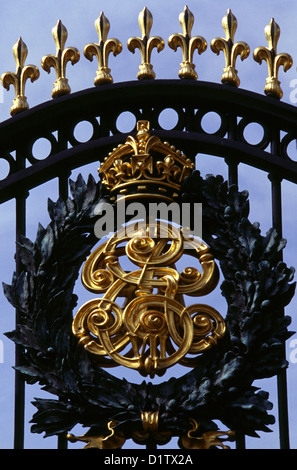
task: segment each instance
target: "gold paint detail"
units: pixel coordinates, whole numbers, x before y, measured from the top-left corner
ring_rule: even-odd
[[[193,55],[196,49],[200,56],[207,48],[207,43],[204,37],[198,36],[190,37],[194,22],[194,17],[191,11],[186,6],[179,16],[179,20],[183,33],[176,33],[171,35],[168,40],[168,46],[176,52],[178,47],[180,47],[182,51],[182,59],[181,67],[178,74],[181,79],[189,79],[196,80],[198,76],[193,63]]]
[[[242,61],[246,59],[249,55],[250,51],[248,44],[242,41],[234,43],[234,38],[237,27],[237,20],[229,8],[227,14],[223,17],[222,24],[226,38],[219,37],[212,40],[210,46],[212,51],[218,55],[223,51],[225,58],[225,65],[221,79],[221,83],[232,85],[238,87],[240,83],[237,71],[235,67],[237,57],[240,55]]]
[[[115,57],[122,52],[122,45],[120,41],[116,38],[112,38],[108,39],[108,34],[110,29],[110,25],[109,21],[106,17],[102,11],[100,15],[95,22],[95,26],[98,36],[99,40],[98,44],[96,43],[92,43],[85,46],[84,50],[84,54],[87,59],[92,62],[94,55],[97,59],[98,63],[98,67],[94,81],[95,86],[113,83],[113,79],[110,73],[111,71],[108,65],[109,56],[112,52]]]
[[[103,297],[86,302],[77,312],[72,325],[73,332],[87,351],[98,356],[98,363],[104,367],[120,365],[136,370],[143,376],[162,376],[168,368],[178,363],[185,366],[194,367],[199,354],[215,345],[225,333],[225,324],[223,319],[215,309],[203,304],[195,304],[185,307],[183,295],[202,296],[211,292],[217,285],[219,278],[219,272],[216,264],[206,245],[198,239],[189,239],[184,237],[182,229],[177,229],[170,224],[154,220],[149,223],[143,222],[127,234],[127,227],[123,228],[113,235],[109,240],[98,247],[89,257],[83,267],[82,274],[82,281],[85,288],[94,293],[104,293]],[[196,268],[188,267],[180,274],[175,265],[185,252],[185,245],[189,249],[189,253],[202,268],[202,273]],[[137,268],[128,272],[123,269],[122,264],[126,265],[127,260]],[[117,297],[124,298],[122,307],[117,301]]]
[[[107,433],[98,436],[94,435],[89,431],[85,434],[81,436],[76,436],[71,433],[67,433],[67,440],[72,443],[81,442],[86,443],[83,449],[95,449],[108,450],[121,449],[125,443],[127,439],[132,438],[136,444],[143,445],[150,441],[158,445],[164,445],[171,441],[172,436],[172,432],[168,431],[159,431],[158,427],[159,423],[159,412],[141,412],[142,430],[133,431],[128,435],[121,431],[116,429],[117,423],[113,421],[107,422]],[[235,432],[230,430],[224,431],[209,431],[199,435],[199,425],[195,419],[191,418],[190,423],[192,427],[185,436],[180,437],[180,442],[181,448],[190,450],[203,449],[211,449],[220,447],[227,450],[231,448],[223,442],[227,440],[232,442],[235,438]]]
[[[166,431],[160,432],[158,428],[159,424],[159,412],[154,412],[148,411],[150,412],[142,412],[141,417],[143,429],[142,431],[133,431],[131,436],[135,443],[140,444],[144,444],[150,440],[156,444],[160,445],[164,445],[171,441],[172,434],[170,431]]]
[[[160,432],[158,428],[159,422],[159,412],[148,412],[142,412],[141,415],[142,430],[132,431],[128,434],[116,429],[117,423],[113,421],[108,422],[107,427],[108,431],[107,434],[98,436],[94,435],[89,431],[82,436],[76,436],[71,433],[67,433],[67,440],[72,443],[81,442],[87,443],[86,444],[83,449],[90,449],[90,448],[103,450],[120,449],[125,444],[126,440],[132,438],[134,442],[140,445],[144,445],[149,441],[153,442],[158,445],[163,445],[168,443],[172,437],[172,433],[168,431],[164,431]]]
[[[144,432],[148,433],[149,432],[155,432],[158,430],[159,414],[158,412],[142,412],[141,415],[142,423]]]
[[[69,61],[72,65],[76,64],[80,58],[80,53],[75,47],[67,47],[65,50],[65,45],[68,35],[67,29],[59,19],[56,25],[52,30],[52,33],[56,47],[56,55],[46,55],[42,58],[41,63],[42,68],[48,73],[50,73],[50,69],[54,68],[56,75],[56,81],[54,82],[54,86],[52,90],[52,98],[64,95],[69,94],[71,91],[66,74],[66,66]]]
[[[197,435],[197,432],[199,428],[199,424],[193,419],[189,419],[192,426],[192,429],[188,431],[187,435],[182,437],[181,440],[182,447],[186,449],[208,449],[216,447],[220,447],[224,449],[229,449],[231,448],[222,442],[227,439],[233,441],[235,437],[235,432],[230,430],[224,431],[209,431],[202,434],[201,436]]]
[[[141,57],[141,62],[137,76],[138,80],[147,79],[154,79],[156,75],[153,69],[153,65],[151,63],[151,54],[153,49],[156,48],[158,52],[161,52],[165,47],[164,41],[161,37],[157,36],[150,37],[150,33],[152,26],[153,22],[153,18],[151,13],[146,7],[139,13],[138,20],[142,36],[143,37],[135,37],[129,38],[127,44],[128,50],[134,54],[137,47],[140,51]]]
[[[126,440],[124,436],[121,432],[116,431],[114,428],[117,424],[113,421],[109,421],[107,425],[108,431],[109,431],[107,435],[94,436],[89,433],[87,433],[82,436],[75,436],[69,432],[67,435],[67,440],[72,443],[79,442],[77,441],[88,443],[83,449],[88,449],[93,448],[106,450],[111,449],[120,449],[124,444]]]
[[[1,83],[6,90],[9,90],[11,84],[13,85],[15,90],[15,97],[9,113],[13,116],[28,109],[29,107],[25,93],[25,88],[26,82],[30,77],[31,83],[38,79],[40,74],[37,66],[33,65],[24,65],[28,54],[28,48],[20,37],[12,48],[14,57],[16,64],[16,72],[7,72],[1,75]]]
[[[268,71],[268,75],[264,89],[265,94],[276,98],[281,99],[283,95],[283,92],[280,86],[280,82],[278,79],[279,67],[282,66],[285,73],[291,68],[293,61],[291,56],[287,53],[277,53],[277,46],[280,35],[280,30],[279,25],[275,21],[273,17],[269,24],[265,28],[265,35],[268,42],[268,47],[259,47],[254,50],[253,56],[255,61],[261,64],[264,59],[267,63]]]
[[[125,189],[128,189],[130,194],[134,193],[132,198],[149,197],[153,197],[154,193],[158,199],[173,200],[178,196],[182,182],[194,169],[194,164],[181,151],[177,150],[167,142],[163,142],[156,136],[150,134],[150,123],[147,121],[138,121],[137,126],[137,133],[135,137],[128,136],[125,144],[121,144],[111,152],[101,165],[99,172],[102,184],[110,191],[111,197],[115,198],[118,193],[124,193]],[[143,194],[139,191],[144,187],[150,187],[152,190]],[[164,194],[159,194],[161,190]]]

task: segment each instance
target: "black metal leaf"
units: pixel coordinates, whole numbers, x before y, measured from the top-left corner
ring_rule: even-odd
[[[34,403],[38,410],[33,417],[32,432],[45,432],[46,436],[66,432],[78,423],[88,426],[105,427],[107,420],[116,418],[125,429],[132,428],[140,419],[140,413],[144,410],[159,411],[162,429],[171,429],[177,436],[187,432],[189,418],[194,417],[207,429],[216,429],[215,420],[220,420],[230,428],[256,437],[258,430],[268,431],[274,418],[269,413],[271,405],[266,394],[252,386],[254,379],[274,376],[287,365],[280,353],[280,348],[290,335],[288,328],[290,319],[282,314],[284,306],[289,303],[295,291],[294,270],[279,262],[279,254],[286,242],[272,229],[263,237],[258,224],[253,224],[247,219],[249,212],[248,192],[239,192],[235,186],[229,187],[222,177],[209,175],[204,180],[196,170],[185,182],[183,190],[183,201],[203,202],[203,237],[218,260],[224,277],[221,288],[228,305],[225,318],[227,333],[219,345],[199,357],[196,368],[179,378],[173,378],[158,385],[150,383],[134,384],[117,378],[97,366],[96,360],[82,349],[71,334],[72,309],[77,301],[72,291],[81,265],[97,241],[93,231],[96,218],[95,209],[103,193],[100,187],[91,176],[86,183],[80,174],[75,182],[70,182],[72,197],[66,200],[48,201],[48,208],[51,221],[47,228],[39,226],[35,242],[23,239],[20,245],[24,270],[20,276],[14,275],[11,287],[4,284],[4,292],[10,303],[24,312],[21,326],[15,331],[7,334],[11,339],[26,348],[25,357],[26,363],[20,370],[29,382],[38,381],[46,391],[58,396],[59,400],[36,399]]]

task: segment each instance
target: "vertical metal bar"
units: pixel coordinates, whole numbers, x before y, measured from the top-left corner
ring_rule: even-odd
[[[228,167],[228,180],[229,186],[234,185],[238,187],[238,162],[235,161],[229,158],[226,158],[225,161]],[[236,140],[236,116],[228,115],[228,139],[232,140]],[[245,438],[245,434],[236,434],[236,449],[246,449]]]
[[[280,449],[290,449],[289,435],[288,412],[287,385],[287,374],[286,370],[282,370],[277,377],[278,406],[279,422],[279,427]],[[281,186],[281,180],[278,176],[270,174],[269,178],[271,182],[272,208],[272,222],[273,226],[281,237],[282,235],[282,209]],[[285,344],[283,344],[282,355],[285,360],[286,357]],[[281,262],[283,258],[282,253],[279,253],[279,259]]]
[[[238,187],[238,162],[230,159],[231,158],[226,158],[225,161],[228,167],[228,180],[229,186],[234,185]],[[236,135],[237,117],[233,115],[228,115],[228,139],[232,140],[236,140]],[[236,449],[246,449],[245,435],[243,434],[236,434]]]
[[[245,435],[244,434],[240,434],[238,435],[237,433],[236,438],[236,449],[246,449]]]
[[[14,421],[14,449],[24,449],[24,431],[25,409],[25,382],[21,374],[16,369],[15,374],[15,398]],[[18,243],[22,235],[25,235],[26,229],[26,194],[21,193],[16,196],[16,255],[15,259],[16,265],[16,273],[20,274],[22,267],[19,254]],[[15,367],[19,366],[23,364],[23,355],[24,351],[22,346],[16,344],[15,349]],[[16,309],[15,318],[16,327],[19,323],[20,313],[18,309]]]
[[[59,176],[59,195],[62,199],[66,200],[68,196],[68,191],[69,177],[71,172],[67,170],[68,171],[63,171],[63,168]],[[62,130],[58,130],[58,151],[62,151],[67,149],[67,139],[64,134]]]
[[[64,200],[66,200],[68,196],[68,188],[70,172],[68,171],[62,171],[59,176],[58,183],[59,197],[60,197]],[[67,148],[67,140],[63,132],[59,130],[58,133],[58,149],[59,151],[66,150]],[[59,435],[57,441],[57,448],[61,450],[62,449],[67,449],[68,447],[68,443],[65,432],[64,434]]]
[[[234,185],[238,186],[238,162],[233,160],[234,159],[226,158],[225,161],[228,166],[228,181],[230,186]],[[229,115],[227,116],[228,122],[228,139],[232,140],[236,140],[236,135],[237,117],[233,115]]]
[[[63,449],[67,449],[68,447],[68,442],[66,436],[66,434],[63,434],[58,436],[58,443],[57,447],[59,450]]]
[[[14,428],[14,449],[24,449],[24,444],[25,432],[24,428],[25,418],[25,381],[20,372],[15,369],[15,379]],[[22,236],[25,236],[26,232],[26,199],[29,193],[26,190],[26,188],[20,188],[15,197],[16,225],[16,247],[15,264],[16,274],[19,275],[22,270],[22,265],[19,252],[19,243]],[[15,344],[15,366],[17,367],[24,364],[24,350],[22,346]],[[25,163],[24,150],[20,147],[16,149],[16,162],[17,170],[25,169]],[[20,322],[20,313],[19,309],[16,309],[15,314],[15,319],[16,327]],[[21,136],[18,142],[22,142]]]
[[[279,429],[280,449],[290,449],[289,436],[288,409],[287,390],[287,375],[286,370],[282,370],[277,377],[278,406],[279,420]],[[282,236],[282,206],[281,183],[281,178],[275,174],[269,174],[268,176],[271,183],[272,213],[272,224],[278,233],[281,238]],[[280,131],[278,129],[274,129],[272,135],[273,135],[273,139],[271,143],[271,153],[275,155],[279,154]],[[285,344],[283,343],[282,356],[285,360],[286,357]],[[283,255],[281,251],[279,254],[279,261],[283,261]],[[284,316],[284,311],[282,313]]]
[[[238,164],[235,162],[230,162],[230,160],[227,160],[226,162],[228,166],[228,180],[229,186],[234,185],[238,186]]]
[[[59,176],[59,197],[60,197],[65,200],[67,199],[68,195],[68,179],[70,175],[70,174],[67,173],[67,175],[63,175]]]

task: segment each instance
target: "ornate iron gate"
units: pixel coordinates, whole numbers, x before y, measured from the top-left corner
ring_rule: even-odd
[[[68,441],[81,440],[89,445],[119,447],[128,439],[152,447],[166,443],[176,434],[182,448],[224,447],[223,438],[236,440],[237,448],[245,448],[244,437],[266,429],[272,421],[268,412],[270,404],[264,391],[256,392],[252,385],[254,379],[277,376],[280,448],[289,448],[285,342],[290,336],[284,309],[294,295],[293,271],[282,261],[282,180],[297,184],[297,164],[289,156],[287,148],[297,137],[297,108],[280,101],[282,93],[278,76],[280,65],[287,71],[293,63],[289,54],[277,54],[279,28],[273,19],[265,30],[269,46],[254,50],[255,61],[267,60],[268,70],[264,96],[241,89],[235,63],[238,56],[243,60],[250,54],[249,47],[245,42],[235,42],[236,19],[230,10],[222,21],[227,38],[216,38],[210,43],[213,53],[224,52],[226,61],[221,84],[198,81],[193,59],[195,49],[200,55],[206,50],[206,40],[200,36],[191,36],[193,16],[187,6],[180,16],[182,33],[170,36],[168,43],[173,50],[181,48],[183,57],[178,79],[156,80],[150,57],[153,47],[162,52],[164,39],[150,35],[152,16],[146,7],[138,16],[142,37],[128,40],[129,51],[141,50],[141,61],[136,82],[113,83],[108,63],[108,54],[119,55],[123,45],[116,39],[108,39],[109,23],[103,13],[95,23],[100,41],[85,47],[84,54],[87,59],[98,58],[95,87],[71,94],[65,72],[68,60],[75,64],[79,59],[78,49],[65,47],[67,32],[60,20],[53,31],[57,52],[42,59],[42,69],[57,71],[52,100],[29,109],[25,95],[26,80],[39,78],[38,67],[25,65],[27,50],[21,38],[14,47],[16,72],[1,75],[4,88],[14,85],[16,94],[11,110],[12,118],[0,124],[1,157],[10,165],[8,175],[0,183],[0,202],[16,200],[16,270],[11,286],[4,285],[5,294],[16,310],[16,330],[8,334],[16,343],[15,448],[23,448],[24,384],[38,382],[59,398],[51,402],[36,399],[37,412],[33,419],[35,431],[58,435],[58,447],[65,448]],[[144,271],[156,270],[158,294],[137,278],[138,291],[127,289],[127,275],[110,267],[122,254],[113,242],[96,254],[93,270],[107,270],[112,277],[103,288],[99,281],[89,286],[92,293],[113,286],[112,296],[122,281],[126,288],[126,301],[132,309],[118,315],[113,297],[107,298],[91,330],[90,310],[84,310],[73,324],[74,334],[69,334],[75,302],[72,292],[80,266],[97,242],[94,227],[98,217],[98,204],[108,203],[117,208],[111,194],[116,187],[119,195],[146,203],[154,199],[181,204],[203,203],[203,244],[190,246],[203,269],[201,274],[193,270],[183,273],[182,281],[171,269],[178,257],[170,259],[170,271],[165,271],[165,254],[161,251],[151,264],[138,245],[131,248],[129,261],[140,251],[136,264]],[[248,194],[238,191],[238,166],[242,162],[265,172],[270,180],[273,228],[264,236],[248,219]],[[205,336],[195,330],[200,319],[191,322],[190,307],[182,307],[181,293],[188,293],[190,283],[195,282],[194,295],[203,296],[218,282],[212,263],[218,260],[224,279],[221,289],[229,307],[224,319],[211,308],[204,307],[202,320],[211,318],[212,326]],[[45,229],[40,227],[34,244],[26,238],[26,208],[29,191],[56,177],[59,183],[59,201],[49,203],[50,225]],[[188,375],[152,387],[128,384],[102,372],[101,368],[109,367],[111,362],[138,369],[144,375],[162,375],[164,369],[179,361],[194,369]],[[203,178],[192,169],[197,153],[223,157],[228,169],[228,182],[219,177]],[[97,161],[101,163],[101,184],[93,180],[68,182],[72,170]],[[112,304],[118,323],[114,342],[99,328]],[[255,121],[262,127],[263,137],[255,146],[245,139],[245,129]],[[170,131],[161,127],[159,117],[168,107],[176,112],[178,122]],[[133,114],[136,125],[130,133],[118,130],[118,117],[126,112]],[[51,148],[47,158],[39,161],[34,155],[34,144],[40,139],[47,139]],[[220,125],[211,135],[203,129],[203,119],[211,111],[220,117]],[[75,127],[86,120],[93,130],[87,142],[80,142],[75,135]],[[68,433],[77,422],[88,425],[91,432],[78,438]],[[118,354],[119,344],[125,345],[128,336],[135,356]],[[82,409],[82,401],[88,398],[102,408],[98,411]],[[144,323],[147,329],[140,342],[146,353],[142,356],[137,335]],[[168,332],[175,341],[176,352],[173,347],[164,350]],[[171,251],[178,250],[175,244],[182,236],[172,235]],[[213,423],[220,420],[228,430],[218,430]],[[129,277],[132,286],[136,276],[145,276],[136,271]],[[98,421],[93,424],[90,414],[98,412]],[[95,273],[86,269],[85,279]],[[160,313],[166,303],[169,313]],[[119,385],[123,388],[121,397],[117,396]],[[188,352],[199,359],[187,359]],[[80,363],[84,368],[78,380]],[[164,334],[164,316],[168,324]],[[143,321],[147,310],[151,316]],[[114,259],[106,264],[106,256]],[[156,340],[161,343],[157,353]],[[55,425],[50,416],[56,416]]]

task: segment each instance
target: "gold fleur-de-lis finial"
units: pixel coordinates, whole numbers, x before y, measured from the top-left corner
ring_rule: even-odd
[[[109,32],[110,26],[109,20],[105,16],[102,11],[100,15],[95,22],[95,27],[98,34],[99,40],[98,44],[94,43],[89,44],[85,46],[84,50],[84,54],[87,59],[91,61],[93,60],[93,56],[96,56],[98,61],[98,68],[94,82],[95,86],[106,84],[113,83],[113,79],[110,73],[111,71],[108,65],[108,61],[109,55],[112,51],[114,56],[118,55],[122,50],[122,45],[119,40],[114,38],[108,39],[107,38]]]
[[[221,79],[222,83],[233,85],[238,87],[240,83],[237,70],[235,68],[236,59],[240,55],[242,61],[248,57],[250,52],[249,45],[245,42],[241,41],[234,43],[234,38],[237,27],[237,20],[229,8],[227,14],[223,18],[222,25],[225,32],[226,38],[219,37],[213,39],[210,46],[212,51],[218,55],[222,51],[224,52],[225,60],[225,65]]]
[[[182,51],[183,60],[179,72],[179,77],[184,79],[192,79],[196,80],[198,77],[197,73],[195,70],[195,66],[192,61],[194,52],[197,49],[199,55],[203,53],[207,48],[207,43],[205,39],[201,36],[197,36],[191,37],[191,33],[194,22],[194,17],[192,13],[186,5],[183,11],[179,16],[179,21],[182,27],[183,34],[179,33],[174,34],[169,37],[168,42],[169,47],[176,51],[178,47],[181,47]]]
[[[142,36],[141,38],[137,37],[133,37],[129,39],[127,45],[130,52],[135,53],[135,49],[138,48],[141,54],[141,62],[137,76],[138,80],[145,79],[155,79],[155,74],[151,62],[151,54],[153,49],[156,48],[158,52],[162,51],[165,45],[163,39],[158,36],[150,37],[150,33],[152,26],[153,22],[153,18],[151,13],[146,7],[139,13],[138,20]]]
[[[30,78],[32,83],[39,78],[39,69],[34,65],[24,65],[28,54],[28,50],[26,45],[20,37],[13,47],[13,54],[15,59],[16,65],[16,73],[11,72],[7,72],[1,75],[1,80],[2,84],[5,89],[9,90],[11,84],[13,85],[15,90],[15,97],[12,106],[9,113],[13,116],[16,114],[28,109],[29,107],[25,93],[25,87],[26,81]]]
[[[66,27],[62,23],[60,19],[52,30],[52,34],[56,45],[56,56],[52,55],[47,55],[43,57],[41,63],[42,67],[46,72],[50,73],[50,69],[53,67],[56,73],[56,80],[52,92],[52,97],[55,98],[62,95],[69,94],[71,90],[66,77],[66,66],[69,61],[73,65],[79,61],[80,57],[79,51],[73,47],[69,47],[65,49],[65,45],[68,35]]]
[[[277,54],[277,46],[280,35],[280,29],[273,17],[269,24],[265,28],[265,35],[268,42],[268,47],[259,47],[254,50],[254,60],[260,64],[261,64],[264,59],[267,63],[268,69],[268,75],[264,89],[266,95],[275,97],[281,99],[283,95],[283,92],[280,86],[280,82],[278,78],[279,67],[282,66],[285,72],[291,68],[293,62],[291,56],[287,53],[281,53]]]

